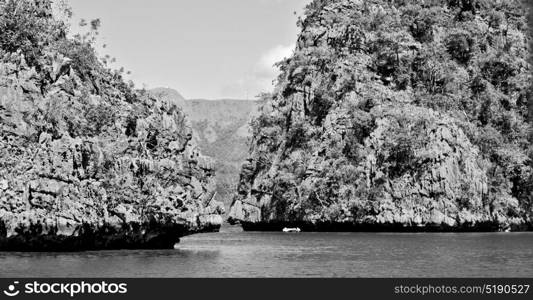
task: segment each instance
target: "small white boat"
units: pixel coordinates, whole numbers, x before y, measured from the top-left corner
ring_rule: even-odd
[[[282,231],[287,233],[296,232],[301,232],[301,229],[297,227],[295,228],[290,228],[285,227]]]

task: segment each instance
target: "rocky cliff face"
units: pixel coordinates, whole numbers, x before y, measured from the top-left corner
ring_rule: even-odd
[[[526,10],[521,1],[403,1],[315,0],[308,6],[294,55],[281,63],[282,72],[274,93],[268,97],[260,115],[254,120],[251,156],[242,170],[239,188],[230,212],[230,221],[243,223],[245,229],[279,229],[285,226],[299,226],[311,230],[512,230],[531,229],[533,196],[532,145],[527,141],[533,127],[527,122],[530,74],[529,53],[529,31],[526,19]]]
[[[31,37],[24,41],[35,43],[29,47],[17,46],[18,39],[4,44],[0,50],[0,250],[60,251],[69,250],[140,248],[172,248],[181,236],[197,232],[217,230],[222,222],[223,207],[213,199],[215,188],[213,162],[209,158],[202,156],[192,140],[192,131],[179,107],[171,101],[134,91],[124,83],[120,74],[105,67],[96,57],[90,43],[66,38],[63,24],[52,18],[48,1],[0,1],[0,17],[7,28],[0,28],[3,43],[14,36],[11,31]]]

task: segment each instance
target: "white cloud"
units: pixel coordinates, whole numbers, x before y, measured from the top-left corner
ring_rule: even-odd
[[[266,52],[262,55],[254,69],[254,74],[257,77],[271,77],[275,76],[279,73],[279,69],[273,65],[286,58],[291,56],[292,52],[295,47],[294,45],[287,46],[279,45]]]
[[[251,71],[242,78],[235,82],[226,86],[222,89],[222,93],[229,97],[236,97],[232,95],[242,95],[242,97],[250,99],[263,92],[268,92],[273,90],[273,81],[276,79],[280,72],[279,68],[275,66],[276,63],[291,56],[295,47],[294,45],[285,46],[283,45],[278,45],[265,52],[260,57],[255,65],[251,69]]]

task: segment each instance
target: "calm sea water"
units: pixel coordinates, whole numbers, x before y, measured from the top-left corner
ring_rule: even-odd
[[[175,250],[153,251],[112,251],[69,253],[0,253],[0,276],[7,277],[206,277],[457,277],[533,277],[533,233],[430,233],[424,234],[370,233],[253,233],[225,229],[222,233],[201,234],[183,238]]]

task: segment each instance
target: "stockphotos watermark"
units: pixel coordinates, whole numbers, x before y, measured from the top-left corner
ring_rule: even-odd
[[[84,281],[63,283],[55,282],[45,282],[31,281],[23,283],[19,281],[15,281],[8,285],[6,289],[2,290],[4,295],[10,297],[15,297],[21,294],[30,295],[67,295],[73,298],[77,295],[96,294],[126,294],[128,291],[126,283],[109,283],[105,281],[95,282],[86,282]]]

